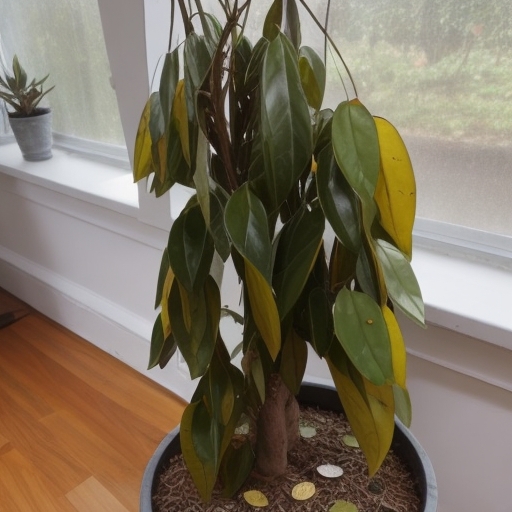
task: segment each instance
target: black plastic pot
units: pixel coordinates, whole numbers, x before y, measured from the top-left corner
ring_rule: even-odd
[[[393,450],[403,461],[407,463],[418,480],[421,497],[421,512],[437,512],[437,486],[433,467],[426,453],[411,432],[397,420],[392,446]],[[181,451],[179,433],[179,426],[164,438],[147,465],[143,478],[140,497],[140,512],[153,512],[152,495],[156,492],[160,476],[167,469],[170,459]],[[338,395],[334,388],[313,384],[303,384],[298,397],[299,403],[309,406],[317,406],[321,408],[337,412],[343,411]]]

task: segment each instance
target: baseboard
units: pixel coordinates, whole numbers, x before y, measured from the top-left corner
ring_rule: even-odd
[[[0,286],[43,314],[171,391],[186,400],[190,399],[195,386],[191,385],[190,379],[183,367],[175,357],[164,370],[158,368],[148,371],[147,369],[152,322],[147,320],[100,296],[92,291],[0,246]]]

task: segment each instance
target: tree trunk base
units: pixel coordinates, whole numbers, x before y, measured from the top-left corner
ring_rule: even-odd
[[[287,468],[288,452],[299,438],[299,406],[295,397],[284,383],[279,374],[273,374],[270,378],[267,387],[265,402],[260,411],[257,423],[256,458],[255,472],[262,478],[272,478],[284,474]]]

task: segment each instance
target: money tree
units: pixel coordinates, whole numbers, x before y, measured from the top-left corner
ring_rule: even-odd
[[[258,4],[250,0],[217,0],[216,16],[199,1],[172,0],[171,42],[178,38],[172,32],[180,21],[186,34],[165,54],[158,90],[150,95],[141,117],[134,156],[134,180],[149,179],[151,190],[159,197],[178,183],[196,191],[172,225],[160,268],[156,301],[159,312],[153,329],[149,367],[165,366],[178,349],[198,386],[182,417],[180,433],[183,457],[203,500],[208,501],[216,484],[226,496],[234,494],[251,472],[271,478],[285,473],[288,453],[298,436],[299,409],[296,397],[305,372],[309,346],[326,361],[348,419],[367,460],[370,475],[377,471],[391,446],[395,412],[407,424],[410,419],[410,403],[405,381],[407,353],[394,311],[398,308],[416,323],[424,324],[423,302],[410,264],[416,193],[414,176],[406,147],[392,123],[369,112],[355,94],[351,98],[347,90],[356,90],[347,68],[342,74],[351,86],[345,88],[341,78],[326,76],[326,55],[333,55],[344,66],[341,54],[306,0],[275,0],[261,23],[259,39],[250,42],[245,30]],[[243,314],[238,315],[222,306],[219,280],[212,271],[213,260],[232,261],[240,282]],[[243,323],[240,364],[235,365],[219,330],[220,318],[229,313]],[[301,43],[301,22],[314,24],[325,43],[324,55]],[[322,107],[326,81],[339,80],[339,101],[335,109]],[[240,435],[236,429],[242,419],[250,423],[249,435]]]

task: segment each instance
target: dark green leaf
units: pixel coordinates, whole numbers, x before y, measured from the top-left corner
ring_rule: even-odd
[[[170,267],[168,252],[167,248],[165,248],[162,255],[161,263],[158,278],[157,289],[155,303],[155,309],[161,304],[162,298],[162,294],[166,278],[167,278],[168,271]]]
[[[214,240],[215,247],[218,253],[225,262],[228,258],[231,250],[231,245],[227,233],[224,221],[225,210],[229,195],[217,184],[213,182],[210,182],[210,232]]]
[[[343,245],[355,254],[359,252],[361,245],[361,222],[360,218],[358,200],[346,179],[341,172],[333,155],[332,147],[328,144],[320,154],[316,172],[318,196],[323,210],[327,219]]]
[[[190,292],[200,290],[210,270],[214,252],[214,242],[208,231],[199,204],[183,210],[172,226],[169,237],[168,248],[169,260],[175,275],[183,286]]]
[[[168,130],[169,123],[171,122],[171,112],[177,84],[179,79],[179,57],[178,48],[172,52],[166,54],[162,71],[159,90],[160,96],[160,102],[165,124],[165,129]]]
[[[294,395],[298,394],[305,373],[308,354],[307,343],[292,329],[286,339],[283,346],[282,351],[281,363],[279,371],[283,381]]]
[[[272,250],[267,220],[267,214],[261,201],[250,189],[248,184],[244,184],[230,197],[225,210],[225,223],[227,231],[238,252],[245,258],[251,262],[270,285],[271,279],[271,258]]]
[[[164,335],[161,314],[159,314],[155,321],[152,332],[151,339],[150,354],[148,366],[148,370],[158,365],[165,340],[164,339]]]
[[[222,494],[226,497],[233,497],[247,479],[253,468],[255,457],[250,443],[249,438],[242,442],[241,446],[237,446],[230,444],[227,449],[222,461],[219,475],[223,484],[223,489]]]
[[[344,175],[363,203],[364,210],[368,218],[364,219],[366,227],[372,224],[376,209],[373,199],[379,174],[380,162],[380,152],[377,131],[373,117],[363,105],[357,100],[340,103],[334,114],[332,126],[332,142],[337,162]]]
[[[176,279],[173,283],[169,300],[169,313],[172,331],[181,352],[187,363],[192,379],[204,375],[209,365],[215,348],[220,318],[220,293],[213,278],[209,275],[204,288],[197,294],[188,292],[180,286]]]
[[[276,295],[276,300],[281,320],[283,319],[294,306],[302,291],[315,262],[324,232],[325,220],[321,208],[316,207],[309,211],[306,207],[300,209],[297,213],[282,229],[278,241],[274,265],[274,271],[273,284]]]
[[[266,187],[268,191],[269,205],[272,209],[270,213],[278,210],[281,204],[288,196],[306,167],[310,165],[312,152],[312,127],[309,108],[300,83],[297,54],[290,42],[284,35],[280,34],[268,46],[262,68],[261,83],[261,122],[262,144],[265,166]]]
[[[332,312],[332,308],[326,293],[324,289],[320,288],[315,288],[310,292],[308,300],[308,319],[310,327],[311,339],[310,341],[317,354],[322,357],[326,354],[329,349],[333,339],[334,334],[334,330]]]
[[[274,0],[266,16],[263,28],[263,35],[267,40],[272,41],[279,34],[281,27],[282,23],[283,11],[283,0]]]
[[[165,367],[176,352],[177,348],[177,342],[174,337],[172,332],[165,341],[160,356],[158,366],[159,364],[160,369],[164,369]]]
[[[406,256],[398,249],[392,245],[382,240],[378,240],[376,244],[376,249],[382,268],[389,295],[395,305],[399,307],[409,318],[419,325],[425,327],[425,315],[423,302],[420,288],[411,266]]]
[[[343,288],[337,296],[334,309],[334,325],[336,335],[341,344],[351,361],[360,373],[377,386],[393,382],[393,373],[390,342],[387,327],[380,308],[376,302],[368,295]]]
[[[286,14],[285,27],[283,31],[290,40],[297,51],[299,50],[301,43],[301,35],[300,18],[296,2],[295,0],[286,0]]]

